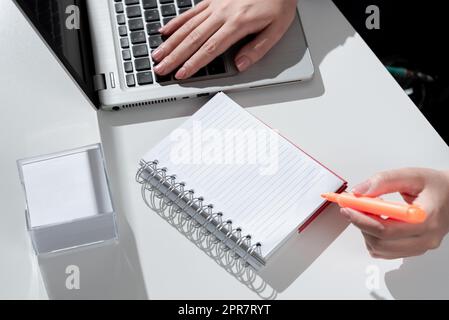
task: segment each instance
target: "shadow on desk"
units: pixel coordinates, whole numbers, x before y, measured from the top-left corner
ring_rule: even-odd
[[[260,272],[260,276],[274,289],[280,293],[289,287],[321,254],[344,230],[348,226],[348,222],[339,214],[339,210],[336,205],[332,205],[324,211],[304,230],[300,234],[296,234],[289,239],[270,259],[266,267]]]
[[[449,240],[447,237],[438,250],[428,251],[425,255],[411,258],[406,258],[400,268],[396,270],[388,272],[385,276],[385,282],[392,296],[396,299],[449,299],[449,278],[448,274],[449,266]]]
[[[143,197],[148,207],[183,235],[206,254],[227,272],[263,299],[271,300],[276,298],[278,293],[283,291],[301,275],[339,235],[347,227],[348,223],[341,215],[336,205],[331,206],[320,214],[301,234],[296,233],[268,260],[267,265],[257,273],[245,263],[231,250],[225,246],[209,232],[203,232],[192,220],[182,213],[182,209],[176,206],[157,190],[149,184],[143,183],[141,188]]]
[[[39,266],[49,299],[61,300],[76,299],[148,299],[140,266],[136,258],[137,252],[131,236],[129,227],[119,220],[120,236],[120,241],[115,241],[102,245],[93,245],[58,253],[50,256],[42,256],[38,258]],[[79,288],[77,289],[77,280],[79,278]],[[76,278],[75,272],[80,276]]]

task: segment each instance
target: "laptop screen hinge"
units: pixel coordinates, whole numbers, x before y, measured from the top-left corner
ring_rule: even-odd
[[[105,90],[107,87],[106,82],[106,78],[105,74],[97,74],[99,75],[94,75],[94,87],[95,91]]]

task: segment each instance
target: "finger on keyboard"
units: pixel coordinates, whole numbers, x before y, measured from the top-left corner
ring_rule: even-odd
[[[166,58],[169,62],[165,66],[166,72],[170,72],[181,65],[193,55],[213,34],[219,30],[222,25],[222,21],[212,16],[207,19],[186,37],[183,40]],[[195,70],[190,71],[191,67],[186,65],[188,77],[196,72],[201,66],[195,66]],[[186,78],[176,76],[177,79],[184,79]],[[218,44],[213,44],[214,47],[218,47]],[[210,50],[216,50],[212,46]],[[173,38],[176,35],[172,35]]]
[[[169,35],[173,33],[186,23],[188,21],[202,12],[207,9],[209,5],[209,1],[202,1],[193,8],[181,14],[177,17],[173,19],[167,24],[162,27],[160,31],[162,34]]]
[[[192,18],[188,24],[185,24],[167,39],[154,53],[152,57],[156,60],[160,61],[170,54],[176,47],[194,31],[196,27],[200,25],[202,22],[206,20],[208,16],[207,12],[203,11],[198,15]]]
[[[223,58],[216,58],[224,53],[230,46],[240,40],[246,35],[244,31],[240,29],[236,29],[236,27],[231,24],[226,24],[216,31],[197,52],[192,55],[180,70],[180,72],[174,76],[180,80],[186,79],[193,75],[201,68],[210,63],[208,67],[208,73],[211,75],[221,74],[226,72],[225,66],[222,62]]]

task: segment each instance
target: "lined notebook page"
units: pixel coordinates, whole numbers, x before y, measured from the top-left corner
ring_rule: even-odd
[[[334,192],[344,184],[342,180],[319,164],[222,93],[218,94],[188,120],[144,156],[144,160],[149,161],[158,160],[160,167],[166,167],[169,174],[176,174],[178,182],[185,181],[187,189],[194,189],[196,197],[202,196],[206,204],[213,203],[215,212],[222,212],[224,219],[231,219],[233,228],[241,227],[243,235],[250,234],[253,242],[261,242],[262,256],[266,258],[319,208],[324,202],[320,195],[325,192]]]

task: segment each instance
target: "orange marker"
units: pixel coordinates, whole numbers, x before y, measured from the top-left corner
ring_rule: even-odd
[[[320,195],[329,201],[337,203],[341,207],[348,208],[380,216],[387,216],[394,219],[409,223],[417,224],[425,221],[427,216],[426,212],[423,209],[416,205],[411,205],[402,203],[385,201],[378,198],[362,197],[358,197],[350,193],[336,194],[338,193],[328,193]]]

